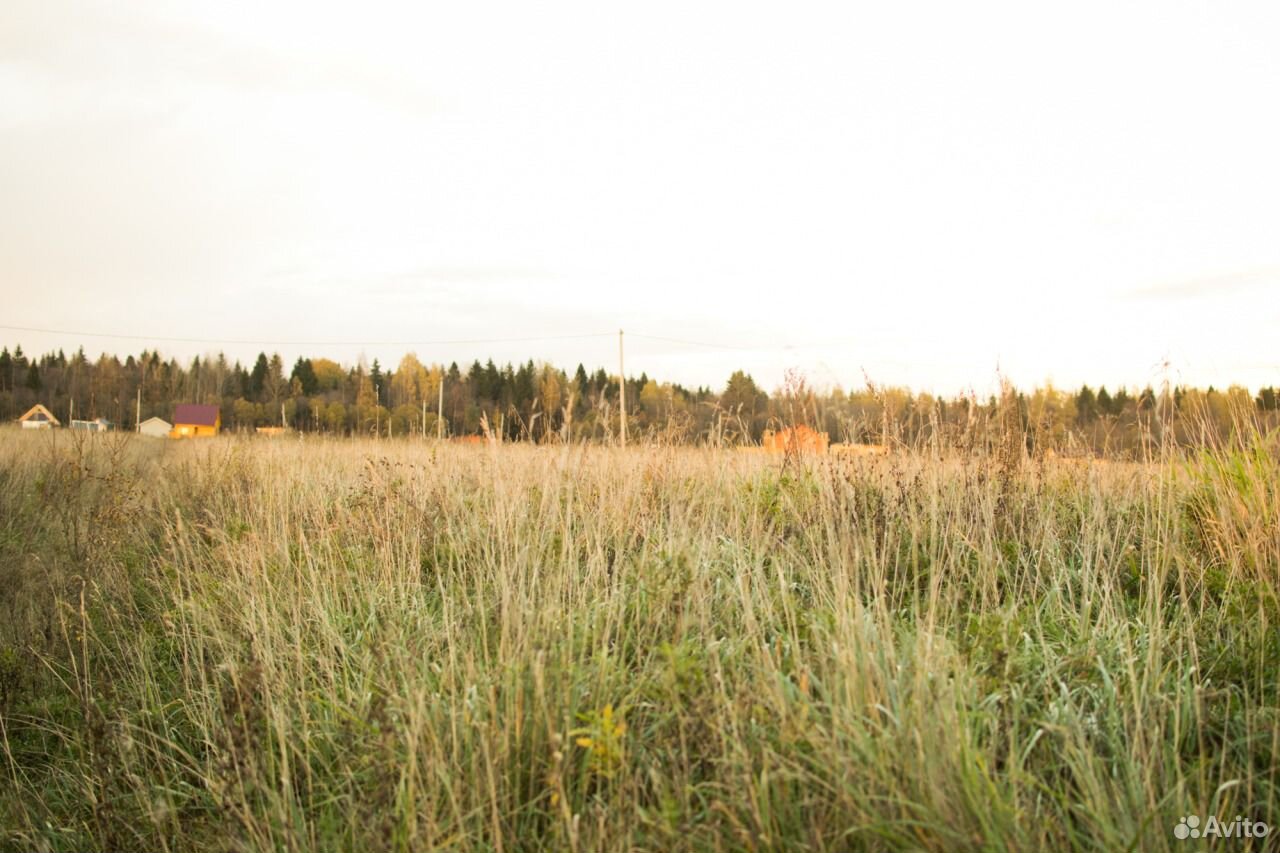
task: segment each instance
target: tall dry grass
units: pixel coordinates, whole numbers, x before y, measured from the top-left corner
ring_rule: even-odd
[[[1171,831],[1183,814],[1280,822],[1276,757],[1280,752],[1280,472],[1274,447],[1258,437],[1187,460],[1169,458],[1144,465],[1034,462],[999,448],[990,456],[922,449],[869,459],[790,459],[687,449],[465,447],[337,441],[79,442],[6,433],[0,452],[0,846],[6,849],[291,850],[1182,850]],[[1238,839],[1231,850],[1262,850],[1266,841]]]

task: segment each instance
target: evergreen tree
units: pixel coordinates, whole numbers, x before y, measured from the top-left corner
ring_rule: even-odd
[[[382,378],[379,395],[379,404],[389,406],[391,405],[392,396],[391,392],[394,387],[396,375],[395,371],[387,371]]]
[[[575,372],[573,383],[573,415],[576,419],[584,416],[588,409],[590,396],[590,381],[583,365],[580,363]]]
[[[515,386],[515,369],[509,361],[501,370],[499,386],[500,390],[498,402],[504,409],[512,404],[514,398]]]
[[[731,376],[721,397],[721,406],[732,411],[740,410],[754,415],[768,398],[758,387],[750,375],[740,371],[735,371]]]
[[[258,356],[252,371],[249,376],[249,396],[256,400],[261,401],[269,372],[269,362],[264,352],[260,352]]]
[[[527,415],[536,394],[535,367],[531,359],[519,368],[515,375],[513,386],[513,402],[519,412],[523,415]]]
[[[212,375],[213,392],[216,397],[221,398],[226,394],[228,385],[231,377],[231,371],[224,352],[219,352],[211,369]]]
[[[39,391],[42,386],[40,374],[37,364],[33,362],[29,365],[25,381],[25,387],[30,390],[35,391]]]
[[[378,359],[375,358],[370,369],[369,378],[374,390],[374,399],[376,405],[382,405],[385,381]]]
[[[300,356],[293,367],[290,378],[300,381],[302,393],[307,396],[313,396],[318,389],[318,381],[311,360]]]
[[[484,391],[482,399],[494,402],[500,402],[503,391],[503,383],[502,376],[492,359],[488,359],[484,371]]]
[[[25,378],[28,366],[26,357],[24,355],[21,345],[16,345],[13,355],[10,367],[9,388],[14,388]]]
[[[231,370],[230,388],[228,392],[230,396],[243,398],[247,398],[251,396],[251,392],[250,388],[251,382],[250,376],[248,372],[239,361],[236,361]]]
[[[735,371],[730,378],[720,400],[721,408],[740,420],[743,426],[747,429],[752,440],[759,440],[763,430],[763,419],[768,400],[767,396],[756,384],[750,375],[740,371]]]
[[[607,373],[603,368],[599,368],[592,377],[591,384],[591,390],[593,394],[598,396],[611,390],[612,384]]]
[[[467,381],[474,399],[481,400],[487,398],[486,374],[484,369],[478,360],[475,360],[469,369],[468,374]]]
[[[1097,399],[1088,385],[1083,385],[1076,396],[1076,420],[1079,425],[1084,425],[1093,421],[1097,414]]]
[[[198,403],[203,402],[202,387],[201,381],[202,375],[200,360],[198,356],[193,359],[192,364],[188,372],[191,388],[188,395],[193,401]]]

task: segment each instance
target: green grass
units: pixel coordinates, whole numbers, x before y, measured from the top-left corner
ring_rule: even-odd
[[[706,450],[433,446],[423,442],[81,440],[6,433],[0,450],[0,849],[295,850],[1182,850],[1171,831],[1183,814],[1280,822],[1280,462],[1263,438],[1187,460],[1083,465],[905,451],[883,459],[800,461]],[[1263,850],[1265,841],[1233,838],[1222,849]]]

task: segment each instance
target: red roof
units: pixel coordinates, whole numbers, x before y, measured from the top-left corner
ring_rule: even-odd
[[[180,404],[175,407],[174,422],[179,425],[214,426],[218,423],[219,407],[215,405]]]

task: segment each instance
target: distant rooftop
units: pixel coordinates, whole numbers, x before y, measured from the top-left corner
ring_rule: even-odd
[[[219,415],[219,407],[215,405],[180,404],[175,407],[174,423],[199,426],[216,426]]]

